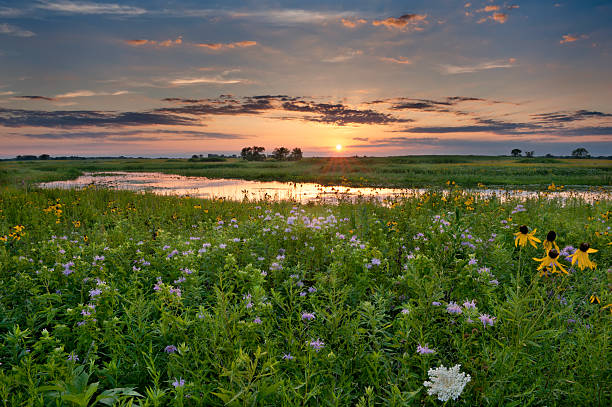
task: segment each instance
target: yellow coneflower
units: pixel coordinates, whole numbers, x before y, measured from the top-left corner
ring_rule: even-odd
[[[558,246],[555,241],[556,237],[556,232],[552,231],[549,231],[546,239],[543,243],[543,247],[545,251],[545,253],[548,253],[551,249],[555,248],[558,253],[560,250]]]
[[[533,247],[537,247],[536,242],[540,243],[541,241],[533,235],[536,233],[537,229],[535,229],[530,233],[527,226],[523,225],[519,227],[519,232],[517,232],[513,235],[517,236],[515,240],[515,248],[519,244],[522,248],[529,242]]]
[[[589,259],[588,254],[597,252],[599,250],[591,249],[589,243],[583,242],[580,246],[578,250],[576,250],[572,256],[572,264],[573,266],[577,261],[579,269],[582,270],[587,267],[593,270],[597,265]]]
[[[593,296],[592,294],[589,300],[589,302],[593,304],[594,303],[600,304],[600,300],[597,295],[593,294]]]
[[[533,260],[539,261],[540,265],[537,270],[541,270],[541,275],[546,275],[549,268],[552,268],[552,273],[557,273],[557,266],[562,273],[569,274],[565,269],[558,261],[559,252],[553,248],[548,252],[547,256],[540,259],[534,257]]]

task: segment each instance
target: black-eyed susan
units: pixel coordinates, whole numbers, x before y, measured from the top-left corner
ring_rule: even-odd
[[[536,243],[540,243],[541,241],[533,235],[536,233],[537,229],[535,229],[530,233],[527,226],[523,225],[519,227],[519,232],[517,232],[513,235],[517,236],[515,240],[515,247],[519,244],[522,248],[529,242],[533,247],[537,247]]]
[[[590,296],[589,301],[592,304],[596,303],[599,304],[601,303],[599,297],[596,295],[594,294]]]
[[[593,270],[596,266],[596,264],[590,260],[588,254],[597,252],[599,250],[591,249],[589,243],[583,242],[579,247],[579,249],[575,251],[572,257],[572,266],[577,262],[579,268],[582,270],[587,267]]]
[[[550,268],[552,273],[558,273],[557,266],[562,273],[568,274],[564,267],[558,262],[559,253],[556,249],[551,249],[547,254],[547,256],[540,259],[534,257],[533,260],[540,262],[540,265],[537,270],[541,270],[541,275],[546,275]]]
[[[560,250],[556,242],[555,243],[556,236],[556,232],[552,231],[549,231],[547,235],[546,239],[543,243],[543,247],[546,253],[547,253],[554,248],[558,252],[560,252]]]

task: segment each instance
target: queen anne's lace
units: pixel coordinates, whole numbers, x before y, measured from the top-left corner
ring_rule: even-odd
[[[465,386],[471,379],[470,375],[459,371],[461,365],[456,365],[450,368],[447,368],[442,365],[437,368],[430,368],[428,372],[430,381],[425,381],[424,386],[428,387],[428,395],[436,395],[440,401],[446,401],[450,399],[456,400],[462,392]]]

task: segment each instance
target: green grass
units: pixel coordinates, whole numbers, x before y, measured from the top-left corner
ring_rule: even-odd
[[[611,302],[607,272],[612,264],[609,231],[610,201],[587,205],[580,201],[532,200],[523,203],[525,210],[513,213],[518,202],[473,199],[458,190],[445,201],[434,191],[422,197],[393,202],[386,207],[366,202],[333,206],[299,205],[289,202],[236,203],[92,189],[74,191],[3,187],[0,195],[0,269],[0,401],[5,405],[91,405],[96,398],[117,399],[117,405],[164,406],[278,406],[380,406],[443,405],[423,387],[429,368],[458,365],[472,378],[455,404],[504,406],[553,405],[610,405],[610,310],[602,307]],[[543,240],[548,230],[556,230],[559,247],[589,242],[599,252],[589,255],[599,266],[594,270],[571,270],[568,275],[539,276],[534,258],[545,254],[541,247],[515,248],[513,233],[525,223]],[[324,159],[294,164],[265,162],[260,167],[234,161],[231,168],[312,168],[330,163]],[[19,170],[33,181],[52,173],[55,163],[29,163]],[[462,308],[462,315],[447,313],[446,305],[475,300],[476,309]],[[148,170],[149,160],[121,163],[135,170]],[[477,319],[483,313],[497,318],[493,326],[485,326]],[[189,171],[189,164],[181,161],[165,171]],[[435,354],[416,354],[418,344],[435,349]],[[117,163],[79,163],[106,170]],[[398,165],[379,158],[378,170]],[[326,344],[318,351],[309,344],[318,338]],[[70,163],[60,177],[68,177],[77,164]],[[315,313],[313,321],[302,320],[303,312]],[[602,304],[589,302],[594,293]],[[182,377],[184,386],[172,385]],[[571,267],[563,255],[560,263]],[[571,170],[586,168],[568,164]],[[18,237],[16,225],[24,226]]]
[[[384,187],[409,187],[440,186],[450,179],[465,187],[475,187],[480,183],[489,186],[525,186],[535,189],[545,189],[549,184],[580,186],[608,186],[612,184],[612,161],[592,159],[515,159],[504,157],[465,156],[412,156],[408,157],[366,158],[309,158],[296,162],[280,162],[274,161],[254,162],[232,159],[222,162],[193,162],[186,159],[137,159],[54,161],[0,161],[0,185],[16,185],[43,181],[73,179],[83,172],[108,171],[155,171],[190,176],[201,176],[213,178],[238,178],[254,180],[273,180],[291,182],[315,182],[328,185],[339,185]]]

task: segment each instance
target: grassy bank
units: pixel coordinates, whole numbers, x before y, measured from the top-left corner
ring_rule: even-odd
[[[291,203],[235,203],[91,189],[76,191],[31,191],[4,187],[0,192],[0,401],[7,405],[90,405],[95,399],[120,400],[119,405],[166,406],[321,405],[395,406],[443,404],[423,386],[430,368],[456,365],[471,378],[458,399],[458,405],[610,405],[609,379],[610,301],[607,272],[612,263],[612,248],[609,244],[609,204],[533,200],[523,203],[482,200],[459,192],[445,200],[435,193],[382,207],[366,203],[334,206],[296,206]],[[545,255],[541,245],[515,248],[514,234],[523,223],[543,241],[548,230],[555,230],[562,255],[558,258],[569,274],[541,274],[533,258]],[[596,270],[573,268],[567,258],[584,241],[599,251],[589,257],[598,264]]]
[[[314,182],[329,185],[409,187],[440,186],[450,179],[465,187],[474,187],[479,184],[499,186],[528,186],[532,188],[545,188],[552,183],[559,185],[606,186],[612,185],[612,160],[544,159],[516,159],[501,157],[463,156],[417,156],[411,157],[361,158],[307,158],[297,162],[279,162],[275,161],[249,162],[238,159],[230,159],[224,162],[194,162],[184,159],[139,159],[52,161],[0,161],[0,185],[13,185],[52,180],[73,179],[83,172],[96,171],[155,171],[190,176],[201,176],[213,178],[238,178],[254,180],[272,180],[294,182]]]

